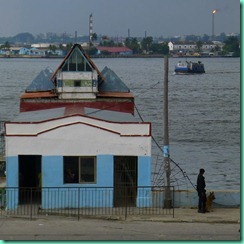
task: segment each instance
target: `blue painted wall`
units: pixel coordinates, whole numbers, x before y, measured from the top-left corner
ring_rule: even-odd
[[[42,204],[43,208],[53,208],[80,207],[100,207],[102,206],[113,207],[113,189],[112,189],[114,182],[114,155],[97,155],[97,179],[96,184],[63,184],[63,156],[44,156],[43,159],[42,165],[43,179],[42,177],[43,187],[64,187],[61,189],[43,189],[42,198]],[[137,205],[141,207],[151,206],[152,203],[151,198],[151,157],[145,156],[140,156],[138,159],[138,187],[143,186],[149,186],[148,190],[142,189],[138,189],[137,200]]]
[[[6,173],[7,171],[6,177],[6,187],[12,187],[14,188],[9,190],[11,191],[7,191],[6,195],[7,199],[10,199],[12,200],[10,201],[7,200],[7,209],[16,209],[18,205],[18,190],[16,190],[16,187],[18,187],[18,182],[19,178],[18,173],[18,156],[13,156],[11,157],[7,157],[6,160]]]
[[[147,156],[139,156],[138,159],[138,186],[151,186],[151,157]]]
[[[63,184],[63,156],[42,156],[41,170],[42,172],[42,208],[60,208],[75,207],[73,208],[82,207],[99,207],[103,206],[112,207],[113,203],[114,170],[114,155],[97,155],[97,162],[96,166],[97,168],[96,172],[97,172],[96,178],[97,180],[95,184]],[[145,186],[149,186],[148,191],[138,189],[137,200],[137,205],[141,207],[151,206],[151,191],[150,187],[151,183],[151,157],[145,156],[138,156],[138,187]],[[18,156],[14,157],[7,157],[7,187],[18,187]],[[10,209],[17,208],[18,202],[18,190],[16,190],[14,195],[11,195],[11,200],[8,207]]]
[[[114,173],[113,169],[114,169],[113,163],[114,159],[113,155],[98,155],[97,158],[97,186],[100,187],[113,187],[113,183]]]
[[[18,173],[18,156],[13,156],[11,157],[7,157],[6,160],[6,170],[7,174],[6,181],[6,186],[9,187],[18,187],[18,178],[19,180]]]
[[[63,185],[63,157],[61,156],[43,156],[42,159],[42,187],[62,187]]]
[[[151,183],[151,157],[147,156],[139,156],[138,159],[138,183],[137,202],[137,206],[140,207],[148,207],[152,206],[152,202]],[[143,185],[143,188],[139,188],[142,187]]]
[[[84,207],[98,207],[100,206],[113,207],[113,175],[114,171],[113,163],[114,159],[113,155],[97,155],[97,184],[63,184],[63,156],[42,156],[42,186],[44,187],[42,190],[42,207],[47,208]],[[137,205],[138,207],[163,206],[164,198],[163,192],[152,192],[150,187],[151,183],[151,157],[141,156],[138,159],[138,180]],[[16,209],[18,206],[18,182],[19,178],[18,173],[18,156],[6,157],[6,165],[7,177],[6,186],[11,189],[6,192],[8,210],[9,209]],[[215,193],[216,198],[214,201],[214,206],[219,207],[233,207],[240,206],[240,191],[224,191],[216,190]],[[175,191],[172,195],[172,200],[174,197],[174,207],[196,207],[197,205],[198,199],[196,191]],[[140,187],[147,187],[148,191],[143,188],[140,192]]]

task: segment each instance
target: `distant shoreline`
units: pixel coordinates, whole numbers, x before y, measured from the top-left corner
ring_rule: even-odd
[[[99,56],[95,55],[91,55],[89,56],[93,59],[98,58],[164,58],[164,55],[108,55]],[[2,58],[6,59],[19,58],[40,59],[63,59],[66,57],[64,56],[44,56],[32,55],[34,56],[28,55],[7,55],[9,56],[4,55],[0,55],[0,59]],[[168,56],[171,58],[191,58],[195,59],[202,58],[239,58],[241,57],[233,56]]]

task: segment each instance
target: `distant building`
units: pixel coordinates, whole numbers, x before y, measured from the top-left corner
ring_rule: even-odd
[[[196,42],[170,42],[168,43],[169,51],[172,53],[189,53],[196,52],[197,48],[197,46]],[[219,46],[221,50],[224,44],[219,42],[218,43],[214,42],[203,42],[202,44],[201,51],[204,52],[211,52],[218,46]]]
[[[35,44],[32,44],[31,47],[34,48],[49,48],[51,44],[52,45],[56,45],[55,44],[49,43],[39,43]]]
[[[28,55],[29,53],[29,49],[25,47],[21,47],[19,51],[19,55]]]
[[[40,49],[33,47],[30,49],[29,50],[28,54],[32,56],[45,56],[46,54],[46,49]]]
[[[133,53],[134,52],[130,49],[126,47],[109,47],[101,46],[97,46],[96,49],[98,50],[97,54],[102,54],[102,52],[106,52],[110,54],[121,55],[132,55]]]

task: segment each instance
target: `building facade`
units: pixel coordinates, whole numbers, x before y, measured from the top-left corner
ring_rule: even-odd
[[[172,53],[190,53],[199,52],[198,47],[196,42],[170,42],[168,43],[169,51]],[[224,44],[219,42],[203,42],[199,48],[200,48],[201,52],[209,53],[213,52],[216,48],[218,46],[221,51]]]
[[[43,111],[22,113],[13,121],[5,124],[7,178],[6,187],[19,189],[8,203],[8,209],[15,209],[28,199],[22,197],[21,190],[26,188],[41,189],[38,200],[42,209],[55,208],[77,207],[78,195],[80,207],[92,207],[94,203],[92,199],[85,199],[83,195],[76,192],[89,187],[103,189],[110,187],[110,192],[104,191],[97,199],[96,207],[117,207],[125,205],[124,197],[127,193],[131,206],[140,206],[150,203],[150,188],[147,194],[137,191],[138,187],[151,186],[151,123],[145,123],[133,122],[133,116],[109,111],[92,110],[83,111],[83,113],[92,114],[92,117],[82,114],[67,113],[67,109],[60,108]],[[55,197],[50,195],[52,191],[58,191],[61,187],[63,194]],[[102,199],[107,199],[105,203]]]

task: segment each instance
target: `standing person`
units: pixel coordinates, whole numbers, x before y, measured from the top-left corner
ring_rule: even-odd
[[[198,213],[205,213],[206,211],[206,194],[205,185],[206,187],[205,181],[205,177],[202,175],[206,172],[205,171],[204,169],[200,169],[197,180],[197,189],[199,198],[198,207]]]

